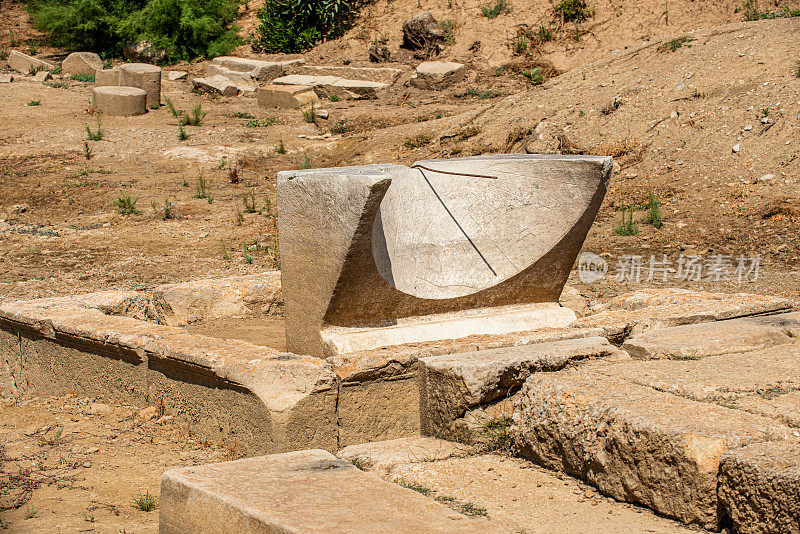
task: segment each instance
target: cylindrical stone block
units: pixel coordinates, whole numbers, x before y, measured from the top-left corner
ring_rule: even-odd
[[[146,104],[148,108],[156,107],[160,105],[161,88],[161,68],[153,65],[141,63],[122,64],[118,67],[120,71],[119,78],[119,85],[122,86],[142,88],[146,93],[148,99]]]
[[[92,92],[92,106],[95,112],[104,114],[120,116],[127,116],[140,115],[146,113],[147,93],[142,89],[133,87],[117,86],[105,86],[101,87],[95,87]]]

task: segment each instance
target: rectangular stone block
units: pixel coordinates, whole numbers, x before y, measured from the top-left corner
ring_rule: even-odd
[[[415,377],[406,375],[398,377],[358,382],[343,383],[339,390],[338,415],[340,424],[339,433],[339,447],[375,441],[385,440],[420,434],[419,391]]]
[[[321,66],[313,65],[298,64],[289,66],[288,70],[293,74],[317,76],[333,76],[346,79],[372,81],[391,85],[405,72],[401,69],[385,67],[363,67],[341,66]]]
[[[712,355],[737,353],[790,343],[800,334],[800,314],[795,313],[767,316],[735,319],[651,330],[637,335],[625,341],[622,347],[633,357],[639,359],[696,359]]]
[[[590,359],[607,357],[621,352],[601,336],[560,341],[419,358],[419,381],[421,430],[424,435],[447,435],[452,421],[463,416],[468,409],[506,396],[522,386],[533,373],[555,371]]]
[[[468,517],[452,510],[417,492],[383,480],[375,474],[362,471],[347,461],[321,450],[309,450],[166,471],[162,477],[159,522],[160,534],[211,533],[263,534],[268,533],[342,533],[379,534],[420,532],[431,533],[477,533],[484,534],[507,531],[486,519]]]
[[[721,458],[727,452],[752,443],[784,440],[793,435],[794,430],[770,419],[704,402],[697,402],[609,376],[579,370],[537,374],[528,380],[520,394],[511,431],[522,455],[542,465],[583,479],[596,486],[601,492],[618,500],[643,504],[664,515],[712,530],[720,529],[719,501],[717,494],[717,480]]]
[[[120,78],[120,71],[116,68],[110,69],[97,69],[95,72],[95,87],[108,86],[117,86],[121,84],[119,82]]]
[[[219,66],[234,71],[249,73],[252,78],[261,82],[267,83],[277,77],[284,75],[287,69],[305,62],[302,58],[278,61],[267,61],[229,56],[220,56],[212,60],[211,64]]]
[[[276,85],[271,85],[258,87],[256,91],[258,104],[260,107],[290,109],[297,109],[320,101],[312,86],[292,85]]]
[[[332,76],[320,76],[293,74],[274,79],[272,84],[283,85],[290,85],[313,86],[319,96],[329,97],[333,95],[346,99],[377,99],[382,90],[386,88],[389,84],[362,80],[350,80]]]
[[[57,66],[50,62],[39,59],[12,49],[7,58],[8,65],[10,68],[27,75],[32,67],[49,70],[54,70]]]
[[[767,442],[750,445],[726,454],[721,463],[719,481],[719,494],[721,503],[732,521],[735,531],[740,534],[766,534],[775,533],[800,534],[800,445],[796,442]]]

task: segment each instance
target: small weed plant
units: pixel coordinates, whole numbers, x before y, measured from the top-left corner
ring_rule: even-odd
[[[188,140],[189,136],[186,130],[183,125],[184,124],[179,124],[178,127],[179,128],[178,132],[178,136],[177,136],[179,141],[183,141]]]
[[[256,213],[258,210],[256,206],[256,202],[252,188],[249,192],[244,194],[242,200],[244,208],[246,213]]]
[[[316,124],[317,120],[316,109],[314,104],[312,103],[310,107],[305,108],[302,113],[303,113],[303,118],[306,123],[311,123]]]
[[[349,460],[354,466],[363,471],[367,471],[373,465],[371,460],[357,455],[349,459]]]
[[[70,76],[70,79],[75,81],[82,82],[95,82],[95,75],[89,74],[76,74]]]
[[[200,126],[207,113],[202,110],[202,104],[198,102],[191,110],[189,114],[183,113],[181,121],[183,125],[192,126]]]
[[[162,209],[154,200],[151,204],[156,216],[162,220],[169,220],[174,218],[174,215],[172,211],[172,203],[166,198]]]
[[[286,154],[286,149],[284,143],[282,139],[280,139],[278,144],[274,149],[276,154]]]
[[[312,159],[310,155],[305,151],[304,150],[301,160],[300,165],[301,169],[310,169],[312,166]]]
[[[196,185],[196,192],[193,198],[203,199],[208,197],[208,189],[210,189],[212,183],[212,179],[205,177],[203,172],[200,172],[197,178]]]
[[[404,141],[404,147],[412,149],[419,148],[428,145],[431,141],[431,137],[426,134],[419,134]]]
[[[114,199],[113,204],[119,211],[121,214],[125,215],[138,214],[139,212],[136,208],[137,198],[130,195],[130,193],[126,193]]]
[[[32,100],[27,103],[27,106],[39,106],[41,102],[41,100]]]
[[[85,128],[87,135],[87,139],[91,141],[98,141],[102,140],[104,136],[104,132],[102,126],[101,118],[98,115],[96,118],[96,130],[92,130],[91,126],[86,124]]]
[[[149,494],[149,490],[144,494],[139,493],[132,498],[132,506],[137,509],[141,511],[148,512],[152,511],[156,509],[158,505],[158,501],[156,497]]]
[[[450,45],[454,44],[455,40],[455,34],[456,24],[453,19],[445,19],[439,22],[444,32],[444,36],[443,40],[445,45]]]
[[[656,228],[661,228],[663,225],[663,215],[660,208],[661,202],[651,189],[648,194],[647,200],[643,206],[647,213],[646,214],[644,220],[645,223]]]
[[[350,127],[346,119],[342,119],[329,130],[333,134],[342,134],[346,133],[350,131]]]
[[[39,509],[35,508],[29,504],[26,506],[25,515],[25,519],[31,519],[36,518],[39,514]]]
[[[243,248],[243,256],[245,263],[250,264],[252,264],[253,260],[252,256],[249,253],[248,247],[246,244]]]
[[[89,141],[84,141],[83,146],[83,153],[85,157],[86,160],[90,160],[93,156],[93,151],[91,147],[88,142]]]
[[[246,123],[245,127],[251,128],[264,127],[272,126],[278,123],[277,119],[268,117],[269,118],[255,119],[251,120]]]
[[[494,19],[503,14],[510,13],[512,9],[511,4],[506,0],[495,0],[494,3],[486,4],[479,7],[483,16],[489,19]]]
[[[561,20],[562,24],[573,22],[582,22],[594,16],[594,10],[590,8],[585,0],[563,0],[554,6],[553,11],[555,17]]]
[[[621,220],[620,224],[614,227],[613,232],[615,235],[622,236],[632,236],[639,233],[638,225],[633,222],[634,209],[633,207],[627,208],[624,207],[621,211]]]
[[[689,48],[693,45],[690,44],[696,39],[686,36],[683,36],[678,38],[668,41],[658,46],[657,49],[658,52],[674,52],[679,49],[685,47]]]

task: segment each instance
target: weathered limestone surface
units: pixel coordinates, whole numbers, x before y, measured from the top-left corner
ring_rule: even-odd
[[[320,450],[309,450],[168,471],[162,477],[159,530],[163,534],[194,532],[198,534],[234,532],[243,534],[273,532],[327,533],[331,532],[392,533],[424,532],[429,533],[488,533],[505,531],[486,519],[472,518],[457,513],[417,492],[382,480],[376,474],[363,472],[347,461]]]
[[[98,54],[90,52],[74,52],[67,56],[62,63],[62,73],[69,75],[77,75],[81,74],[88,75],[95,75],[95,71],[103,69],[103,62]]]
[[[188,74],[186,71],[169,71],[168,70],[167,75],[168,80],[173,81],[182,80],[186,79],[186,78]]]
[[[512,434],[524,456],[546,467],[562,471],[588,481],[605,494],[620,500],[643,504],[664,515],[715,530],[719,528],[717,476],[721,459],[726,452],[753,443],[782,440],[792,436],[793,430],[773,420],[709,403],[697,402],[609,376],[585,371],[563,371],[556,374],[539,374],[526,382],[515,410]]]
[[[736,318],[791,310],[796,303],[787,297],[741,293],[716,293],[673,288],[640,290],[614,298],[596,313],[580,319],[574,325],[578,327],[602,327],[606,336],[614,338],[637,334],[646,330]]]
[[[416,69],[415,73],[410,80],[410,84],[415,87],[428,90],[440,90],[448,87],[463,80],[466,72],[466,68],[464,64],[452,62],[428,61],[420,64]]]
[[[14,79],[12,75],[4,73],[5,74],[0,74],[0,83],[11,83]]]
[[[592,337],[544,343],[420,358],[419,363],[419,379],[421,430],[426,435],[436,435],[445,434],[454,420],[463,416],[468,409],[506,396],[522,385],[528,377],[537,372],[553,372],[589,359],[609,357],[621,352],[602,337]]]
[[[298,64],[290,66],[291,74],[318,76],[333,76],[345,79],[372,81],[391,85],[405,72],[401,69],[384,67],[363,67],[341,66],[321,66],[313,65]]]
[[[278,188],[279,227],[288,350],[299,353],[335,355],[336,343],[326,343],[324,330],[330,329],[331,336],[393,323],[399,328],[426,329],[425,323],[457,318],[457,314],[484,314],[484,325],[491,325],[491,313],[501,306],[521,306],[520,312],[529,313],[528,305],[556,301],[605,192],[611,164],[610,158],[590,157],[503,155],[426,161],[418,165],[449,172],[488,175],[465,182],[465,177],[394,165],[386,165],[280,172]],[[486,333],[480,323],[477,328],[457,336],[441,331],[439,339]],[[500,216],[497,206],[509,206],[509,190],[517,200]],[[496,334],[532,329],[522,320],[517,328]],[[407,337],[387,344],[403,344],[415,341]],[[566,205],[559,200],[567,195],[574,200]]]
[[[52,79],[52,74],[48,71],[44,70],[46,71],[41,71],[37,72],[34,76],[34,80],[37,82],[43,83],[44,82]]]
[[[162,404],[180,420],[188,422],[204,437],[229,445],[246,454],[284,451],[312,447],[338,449],[338,422],[337,417],[338,379],[328,364],[319,359],[289,354],[239,341],[184,334],[179,329],[101,312],[140,313],[147,306],[132,292],[107,292],[102,294],[7,303],[0,306],[0,347],[3,351],[0,379],[3,396],[69,394],[79,391],[101,398],[120,402]],[[246,295],[230,295],[229,302],[246,301]],[[208,284],[222,293],[223,283]]]
[[[788,425],[796,428],[800,428],[800,391],[796,390],[783,393],[782,386],[773,386],[773,389],[767,389],[755,394],[739,398],[735,401],[735,405],[740,407],[744,410],[776,419]]]
[[[766,400],[791,392],[800,391],[800,342],[748,352],[710,356],[697,360],[670,360],[628,361],[609,366],[599,365],[592,369],[598,373],[623,379],[694,400],[735,406],[750,411],[739,402],[754,395]]]
[[[95,76],[95,87],[108,86],[116,86],[120,85],[120,70],[116,67],[109,69],[98,69],[94,72]]]
[[[161,97],[161,68],[154,65],[143,63],[127,63],[117,67],[119,70],[119,86],[136,87],[142,89],[146,92],[147,98],[146,104],[148,108],[159,106]]]
[[[768,442],[750,445],[726,454],[721,463],[719,482],[719,492],[721,503],[731,518],[736,532],[740,534],[800,533],[800,442]]]
[[[218,75],[214,75],[216,76],[193,78],[192,81],[194,88],[202,91],[219,93],[223,96],[236,96],[239,92],[237,85],[224,76]]]
[[[413,436],[390,440],[373,442],[349,446],[338,452],[335,456],[349,461],[358,463],[361,468],[387,473],[395,466],[402,463],[420,462],[440,460],[468,455],[472,452],[472,448],[466,445],[430,437],[418,436]]]
[[[7,60],[8,66],[12,69],[25,74],[29,73],[31,67],[49,70],[54,70],[57,66],[50,62],[39,59],[20,52],[13,49],[9,54]]]
[[[251,77],[261,82],[268,83],[285,73],[286,69],[302,64],[306,61],[301,58],[297,59],[278,61],[266,61],[235,57],[231,56],[222,56],[212,59],[211,64],[226,68],[234,71],[250,73]]]
[[[271,85],[259,87],[256,89],[258,105],[262,107],[272,108],[297,109],[320,101],[312,86],[278,85]]]
[[[362,80],[353,80],[345,79],[334,76],[320,76],[293,74],[274,79],[272,83],[278,85],[312,86],[319,96],[330,98],[333,94],[344,99],[375,99],[379,97],[381,91],[389,85],[385,83]]]
[[[340,424],[339,435],[339,447],[379,440],[398,438],[405,436],[416,435],[420,433],[419,393],[416,378],[409,374],[361,381],[343,381],[339,390],[338,412]]]
[[[147,96],[146,92],[142,89],[134,87],[116,86],[103,86],[99,87],[95,87],[92,92],[92,108],[99,113],[118,116],[131,116],[140,115],[146,113]]]
[[[627,340],[621,347],[636,359],[650,359],[667,358],[676,359],[699,358],[711,355],[736,353],[789,343],[800,336],[800,312],[786,314],[719,321],[652,330],[637,335]]]
[[[237,71],[218,65],[211,63],[206,66],[206,76],[209,77],[222,76],[234,83],[241,92],[254,92],[256,89],[256,82],[249,72],[243,72]]]

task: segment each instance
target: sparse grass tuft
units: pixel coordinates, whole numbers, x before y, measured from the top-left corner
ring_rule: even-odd
[[[582,22],[594,16],[594,10],[588,6],[585,0],[562,0],[553,7],[554,16],[561,20],[562,24],[570,22]]]
[[[663,224],[663,215],[660,208],[661,203],[658,198],[652,190],[649,190],[647,200],[643,206],[647,213],[644,218],[644,222],[656,228],[661,228]]]
[[[523,70],[522,74],[531,85],[539,85],[544,83],[545,79],[544,74],[540,71],[542,71],[542,67],[536,67],[530,70]]]
[[[373,464],[369,459],[358,456],[351,457],[349,460],[354,466],[363,471],[367,471]]]
[[[440,119],[444,116],[442,112],[437,112],[436,114],[430,115],[431,114],[421,115],[416,118],[417,123],[418,122],[424,122],[430,120],[436,119]]]
[[[407,481],[403,479],[399,479],[395,482],[399,485],[405,488],[410,489],[419,493],[425,496],[431,496],[434,492],[434,490],[416,483]]]
[[[495,0],[493,4],[485,4],[480,7],[482,15],[489,19],[497,18],[499,15],[511,12],[512,8],[511,4],[506,0]]]
[[[797,60],[794,66],[794,76],[800,78],[800,60]]]
[[[174,104],[170,98],[164,95],[165,102],[168,109],[174,118],[179,118],[184,112],[176,108]]]
[[[532,28],[527,25],[520,25],[516,30],[515,34],[511,36],[507,36],[507,45],[514,55],[525,55],[530,53],[537,49],[540,45],[554,39],[554,32],[550,25],[540,24],[538,28]]]
[[[465,502],[457,505],[456,509],[461,513],[465,515],[472,516],[481,516],[485,517],[489,514],[485,508],[478,506],[473,503],[469,502]]]
[[[310,155],[305,151],[304,150],[301,160],[300,165],[301,169],[310,169],[312,166],[312,159]]]
[[[281,155],[286,153],[286,149],[284,143],[282,139],[280,139],[278,144],[274,149],[276,154],[281,154]]]
[[[251,120],[246,123],[245,127],[251,128],[258,127],[265,127],[272,126],[278,123],[277,119],[268,117],[269,118],[255,119]]]
[[[164,201],[164,207],[160,208],[154,200],[151,204],[156,216],[163,220],[169,220],[174,218],[174,215],[172,211],[172,204],[166,198]]]
[[[247,112],[235,112],[229,116],[233,117],[231,118],[251,119],[255,119],[256,117],[251,114]]]
[[[44,85],[55,88],[67,88],[71,85],[65,80],[53,80],[51,81],[43,82]]]
[[[312,102],[311,106],[306,108],[302,111],[304,120],[306,123],[310,123],[317,124],[317,118],[315,105]]]
[[[445,19],[440,21],[440,25],[444,31],[444,45],[452,45],[454,42],[454,36],[456,25],[455,21],[452,19]]]
[[[43,435],[39,437],[39,443],[42,445],[56,445],[60,443],[63,436],[63,426],[57,426],[52,432],[48,431]]]
[[[696,39],[687,36],[683,36],[678,38],[668,41],[658,46],[657,49],[658,52],[673,52],[685,46],[688,48],[692,46],[690,43]]]
[[[614,235],[623,236],[632,236],[639,233],[638,225],[633,222],[634,208],[623,208],[621,211],[622,215],[620,224],[614,227],[613,231]]]
[[[250,264],[252,264],[253,260],[250,254],[249,255],[248,247],[246,244],[243,248],[243,255],[245,263]]]
[[[411,149],[418,148],[428,145],[432,140],[430,136],[426,134],[419,134],[413,137],[409,138],[404,141],[404,146]]]
[[[32,100],[27,103],[27,106],[39,106],[41,102],[41,100]]]
[[[34,76],[39,72],[45,70],[43,66],[41,65],[30,65],[28,69],[28,72],[29,76]]]
[[[32,507],[29,503],[26,507],[25,514],[25,519],[31,519],[37,517],[39,514],[39,509]]]
[[[349,131],[350,127],[346,119],[342,119],[330,129],[331,134],[343,134]]]
[[[135,207],[137,201],[137,197],[131,197],[130,193],[126,193],[114,199],[113,204],[123,215],[138,214],[139,212]]]
[[[84,82],[95,82],[95,75],[89,74],[74,74],[76,75],[71,75],[69,78],[75,81]]]
[[[85,159],[88,160],[92,158],[93,157],[93,153],[92,149],[88,143],[88,141],[84,141],[83,146]]]
[[[104,132],[102,128],[102,124],[101,120],[98,115],[96,118],[96,126],[97,128],[94,132],[91,128],[89,124],[85,126],[86,131],[88,140],[94,141],[98,141],[102,140],[104,136]]]
[[[179,124],[178,127],[179,128],[178,135],[178,140],[180,141],[184,141],[186,140],[190,137],[182,124]]]
[[[242,200],[244,208],[246,213],[255,213],[258,211],[256,205],[254,194],[252,189],[250,189],[249,192],[244,194]]]
[[[499,92],[488,90],[482,91],[473,87],[468,87],[463,95],[464,96],[474,96],[481,100],[493,98],[500,96]]]
[[[139,493],[132,498],[132,503],[133,507],[137,509],[145,512],[149,512],[156,509],[158,505],[158,501],[156,497],[151,494],[150,496],[149,491],[144,494]]]
[[[478,439],[480,443],[480,450],[483,452],[500,452],[507,453],[511,451],[512,441],[509,431],[512,424],[512,419],[508,416],[504,416],[495,417],[482,421]]]
[[[196,192],[194,197],[199,199],[208,198],[208,189],[210,189],[212,182],[212,178],[207,179],[201,171],[197,178],[196,185]]]
[[[623,105],[623,101],[617,97],[614,97],[611,102],[604,106],[600,110],[603,115],[609,115],[618,109]]]
[[[198,126],[202,125],[202,122],[207,113],[202,110],[202,104],[198,102],[192,109],[190,113],[188,114],[183,113],[181,121],[183,125],[194,126]]]

